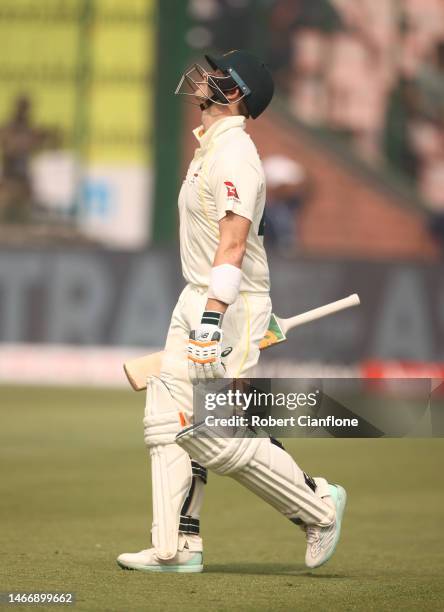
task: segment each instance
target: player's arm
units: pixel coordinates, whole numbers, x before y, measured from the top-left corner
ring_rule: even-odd
[[[215,256],[213,264],[213,269],[222,266],[226,266],[225,270],[230,270],[229,265],[240,271],[245,253],[247,238],[251,223],[251,220],[229,211],[219,222],[220,241]],[[227,310],[228,304],[214,297],[209,297],[206,306],[206,311],[211,311],[223,313]],[[238,274],[235,269],[233,282],[237,282],[238,278]],[[224,281],[223,276],[221,281]]]
[[[201,318],[200,326],[190,333],[188,348],[188,359],[190,380],[194,383],[203,380],[223,377],[225,373],[221,355],[223,334],[222,327],[223,316],[229,305],[236,300],[239,292],[242,275],[241,269],[246,247],[247,238],[251,223],[249,219],[228,211],[219,222],[220,237],[211,272],[207,303]]]

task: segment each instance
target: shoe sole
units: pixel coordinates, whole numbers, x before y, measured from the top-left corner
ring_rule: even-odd
[[[336,549],[340,536],[343,516],[345,511],[345,507],[347,502],[347,494],[345,490],[342,486],[338,485],[330,485],[336,488],[337,492],[337,495],[335,503],[336,511],[336,524],[337,526],[335,539],[332,547],[330,551],[326,557],[322,561],[316,565],[310,567],[310,569],[314,569],[320,567],[329,561],[333,555]]]
[[[201,573],[203,570],[203,565],[199,564],[200,565],[156,565],[148,566],[136,564],[129,566],[117,561],[118,566],[125,570],[134,570],[153,573]]]

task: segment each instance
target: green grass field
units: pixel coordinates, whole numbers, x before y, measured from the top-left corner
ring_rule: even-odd
[[[138,550],[149,545],[150,495],[148,462],[142,435],[143,395],[120,391],[38,389],[0,388],[1,481],[0,502],[1,539],[0,591],[74,591],[77,595],[76,611],[212,611],[268,611],[443,610],[444,589],[443,485],[444,439],[419,440],[294,440],[285,445],[306,471],[340,482],[348,489],[349,501],[341,544],[330,564],[310,573],[303,565],[304,543],[302,532],[232,480],[210,475],[202,523],[205,546],[205,574],[195,575],[153,575],[119,570],[114,559],[121,552]],[[17,606],[9,609],[44,609]],[[48,610],[63,609],[52,605]]]

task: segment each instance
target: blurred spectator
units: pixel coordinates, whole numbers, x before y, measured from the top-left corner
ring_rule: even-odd
[[[304,168],[290,158],[279,155],[266,157],[263,161],[267,187],[267,199],[265,213],[266,237],[267,242],[283,253],[288,254],[295,253],[298,245],[298,218],[306,197],[307,180]]]
[[[30,164],[33,153],[44,146],[53,145],[58,141],[55,131],[36,127],[32,124],[31,113],[31,103],[28,97],[20,96],[15,101],[11,117],[9,121],[0,127],[1,168],[0,189],[0,220],[7,222],[25,222],[30,220],[32,211],[32,191],[30,173]]]
[[[432,120],[422,119],[416,121],[412,129],[413,139],[414,144],[420,158],[420,165],[418,179],[418,185],[420,192],[428,206],[430,214],[430,228],[434,237],[439,240],[444,250],[444,133],[443,124]]]
[[[400,174],[415,182],[419,193],[429,206],[432,217],[431,227],[436,237],[444,235],[444,0],[324,0],[315,3],[307,0],[281,1],[274,2],[271,9],[271,25],[278,31],[271,35],[271,62],[287,95],[292,112],[306,124],[325,128],[349,142],[361,157],[374,164],[387,163]]]
[[[416,82],[419,92],[419,103],[423,114],[429,118],[444,124],[444,40],[438,43],[431,51],[429,60],[422,63],[417,73]]]
[[[418,176],[418,188],[430,210],[430,228],[433,235],[441,243],[444,253],[444,44],[441,39],[430,51],[426,59],[419,68],[414,82],[417,90],[416,95],[417,118],[411,125],[411,131],[416,151],[420,161]]]
[[[418,168],[419,158],[412,142],[412,131],[413,123],[416,113],[416,90],[413,83],[402,76],[391,92],[387,106],[387,111],[385,119],[383,142],[383,148],[386,159],[397,172],[402,173],[407,173],[411,179],[416,179],[418,175]]]

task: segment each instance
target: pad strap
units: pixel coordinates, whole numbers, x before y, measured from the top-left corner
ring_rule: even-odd
[[[207,469],[195,461],[193,459],[191,462],[192,467],[192,471],[193,477],[199,477],[205,485],[207,482],[207,473],[208,475]]]
[[[179,528],[179,532],[187,534],[200,535],[200,520],[188,515],[182,515],[181,513],[180,517]]]

